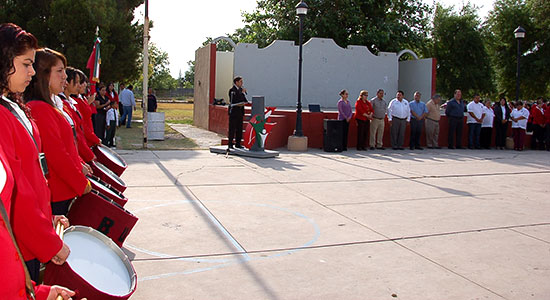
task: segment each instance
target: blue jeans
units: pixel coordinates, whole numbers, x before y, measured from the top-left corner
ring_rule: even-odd
[[[122,108],[123,112],[121,118],[121,123],[119,124],[126,124],[126,127],[129,128],[131,127],[131,123],[133,108],[132,106],[124,106],[124,104]],[[127,123],[126,121],[126,117],[128,117]]]
[[[479,123],[468,123],[469,134],[468,139],[468,147],[471,148],[480,148],[480,142],[481,124]]]

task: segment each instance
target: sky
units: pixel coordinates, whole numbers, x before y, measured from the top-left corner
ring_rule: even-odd
[[[168,53],[170,61],[171,76],[178,77],[181,69],[182,76],[188,68],[187,62],[195,59],[195,52],[209,36],[214,38],[232,33],[236,29],[244,26],[241,15],[243,11],[250,12],[256,8],[256,0],[240,0],[236,1],[220,0],[190,1],[156,0],[150,0],[149,5],[149,17],[155,25],[150,31],[151,42],[155,43],[160,49]],[[493,0],[475,0],[474,4],[480,8],[479,12],[482,19],[486,17],[492,6]],[[438,2],[446,6],[462,7],[468,0],[439,0]],[[144,9],[143,5],[136,9],[135,15],[143,24]],[[432,5],[434,1],[424,0],[428,4]]]

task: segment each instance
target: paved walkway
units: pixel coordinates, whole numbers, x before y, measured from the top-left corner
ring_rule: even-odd
[[[199,149],[209,149],[210,146],[216,146],[221,144],[221,139],[225,137],[218,134],[207,130],[196,127],[192,125],[184,124],[167,124],[172,128],[177,131],[181,133],[182,135],[195,141]]]
[[[352,151],[336,154],[312,150],[306,153],[282,152],[279,158],[264,160],[212,154],[207,151],[120,151],[130,165],[122,177],[129,186],[125,194],[130,199],[126,208],[141,218],[124,244],[139,277],[138,289],[132,299],[437,299],[550,299],[550,156],[548,152],[479,151],[457,150],[361,152]]]

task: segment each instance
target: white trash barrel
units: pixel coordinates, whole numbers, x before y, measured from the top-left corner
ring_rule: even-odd
[[[164,140],[165,126],[165,113],[163,112],[148,112],[148,125],[147,130],[148,140]]]

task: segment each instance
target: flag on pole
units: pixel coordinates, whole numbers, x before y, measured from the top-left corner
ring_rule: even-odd
[[[97,37],[96,38],[92,52],[87,63],[87,64],[86,68],[90,70],[90,83],[95,86],[95,83],[99,83],[100,71],[101,58],[100,55],[100,48],[101,38]]]

